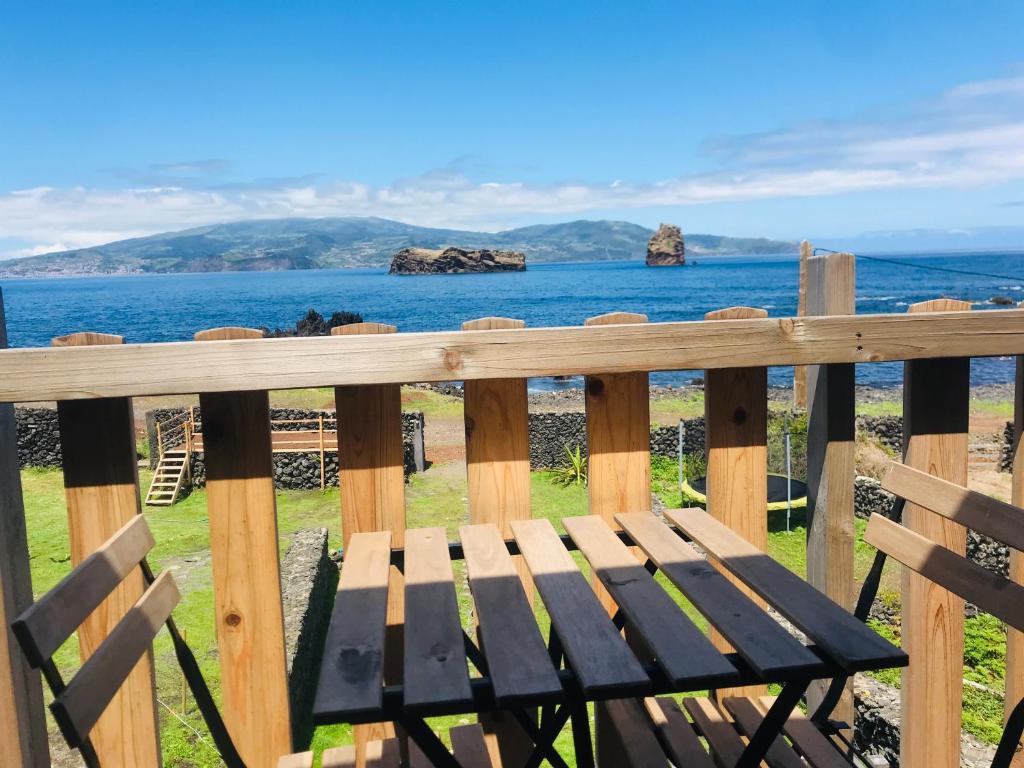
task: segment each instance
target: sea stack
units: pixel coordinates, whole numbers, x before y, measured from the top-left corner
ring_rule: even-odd
[[[663,223],[649,240],[647,249],[646,262],[647,266],[676,266],[685,264],[684,240],[680,227]]]
[[[388,274],[410,275],[427,274],[448,274],[517,271],[524,271],[526,267],[524,254],[520,252],[482,249],[470,250],[450,246],[443,249],[405,248],[394,254]]]

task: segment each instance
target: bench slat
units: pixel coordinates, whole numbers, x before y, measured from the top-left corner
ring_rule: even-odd
[[[82,742],[144,653],[151,646],[153,639],[179,601],[180,596],[170,572],[163,572],[154,582],[83,665],[64,691],[51,703],[51,710],[68,744],[76,749]]]
[[[755,592],[773,606],[848,672],[904,665],[907,660],[906,654],[884,639],[809,584],[700,509],[668,510],[666,516]]]
[[[487,747],[483,729],[479,723],[454,727],[450,731],[453,755],[463,768],[492,768],[492,762]]]
[[[136,515],[110,538],[110,539],[84,560],[55,587],[45,594],[12,623],[12,629],[24,648],[31,664],[37,668],[50,658],[75,630],[101,603],[154,546],[153,537],[142,515]]]
[[[893,462],[882,484],[885,490],[971,529],[996,539],[1019,551],[1024,551],[1024,509],[965,488],[959,485],[931,475],[898,462]]]
[[[1001,576],[886,518],[872,514],[863,539],[931,581],[938,584],[1019,630],[1024,630],[1024,587]]]
[[[604,742],[609,750],[614,751],[614,755],[600,754],[598,759],[601,765],[615,765],[624,768],[667,768],[668,760],[657,738],[650,722],[637,700],[632,698],[608,700],[604,702],[608,723],[618,736],[618,741],[614,744]],[[599,737],[598,743],[600,751],[602,742]]]
[[[696,733],[677,702],[669,697],[648,698],[644,700],[645,709],[655,728],[661,735],[662,741],[673,764],[687,768],[715,768],[713,761],[701,743]]]
[[[383,678],[391,535],[389,531],[353,533],[345,554],[323,654],[314,708],[314,715],[357,715],[375,712],[381,708],[383,696]]]
[[[277,764],[277,768],[312,768],[314,756],[312,751],[285,755],[280,757]]]
[[[822,665],[820,660],[800,643],[725,577],[666,525],[650,514],[621,514],[616,517],[626,531],[667,577],[693,604],[759,674],[770,676],[791,671],[797,674],[804,674]]]
[[[460,534],[468,575],[469,584],[475,604],[481,640],[497,702],[504,707],[523,697],[561,693],[562,688],[516,568],[499,530],[494,524],[461,526]]]
[[[400,768],[400,746],[398,740],[394,738],[383,740],[374,740],[366,742],[364,768]],[[355,744],[325,750],[322,755],[322,768],[357,768],[357,754]]]
[[[405,651],[404,656],[405,706],[410,711],[437,705],[468,705],[472,701],[464,641],[445,529],[439,528],[407,530],[405,542]]]
[[[803,755],[805,760],[814,768],[850,768],[850,762],[839,750],[810,720],[801,710],[797,709],[791,713],[784,726],[784,731]],[[775,701],[775,697],[763,696],[755,702],[762,714],[766,713]]]
[[[726,697],[723,701],[724,706],[733,717],[741,732],[745,734],[748,738],[752,738],[764,718],[764,713],[760,711],[751,699],[744,697]],[[765,761],[773,768],[807,768],[802,761],[780,735],[771,744],[765,754]]]
[[[649,682],[645,672],[628,647],[559,538],[548,519],[511,521],[513,534],[526,561],[569,661],[585,693],[592,695],[599,693],[620,692],[624,695],[642,692]]]
[[[710,699],[703,697],[696,698],[684,698],[682,704],[691,717],[697,729],[706,738],[717,765],[735,766],[746,746],[737,732],[733,723],[726,718]]]
[[[675,603],[613,532],[602,518],[592,515],[563,519],[565,528],[593,568],[595,573],[627,618],[631,627],[637,630],[658,664],[675,685],[685,688],[685,680],[701,679],[701,686],[715,686],[738,681],[739,674]]]

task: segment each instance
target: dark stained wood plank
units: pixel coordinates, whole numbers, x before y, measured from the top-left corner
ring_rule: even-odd
[[[360,715],[378,711],[382,704],[391,535],[389,531],[353,533],[344,560],[323,654],[313,715]]]
[[[649,680],[584,577],[546,518],[526,521],[512,521],[513,534],[527,563],[571,666],[575,672],[585,693],[591,695],[616,691],[639,692],[646,688]]]
[[[1003,577],[884,517],[873,513],[865,532],[864,540],[934,583],[956,594],[1017,629],[1024,629],[1024,587]]]
[[[627,698],[610,700],[603,702],[605,713],[605,727],[610,727],[617,737],[614,741],[598,739],[599,752],[598,761],[599,766],[614,766],[624,768],[667,768],[668,760],[656,736],[651,723],[637,699]]]
[[[405,542],[405,650],[404,657],[405,707],[412,712],[437,705],[470,704],[471,696],[464,642],[445,530],[437,528],[407,530]]]
[[[460,530],[469,583],[475,605],[482,645],[498,704],[507,706],[524,697],[560,693],[561,685],[521,582],[516,566],[508,552],[501,533],[494,524],[464,525]]]
[[[463,768],[492,768],[492,763],[485,740],[483,728],[478,724],[471,724],[451,728],[450,733],[453,754]]]
[[[680,590],[750,665],[762,675],[775,675],[785,672],[809,672],[821,666],[819,659],[794,638],[668,527],[650,514],[626,514],[617,516],[621,525],[674,585]]]
[[[1024,551],[1024,509],[934,476],[898,462],[891,462],[889,471],[882,484],[884,489],[961,525],[996,539],[1019,551]]]
[[[16,635],[24,641],[29,640],[36,653],[30,661],[37,667],[47,660],[138,564],[154,546],[154,540],[143,516],[139,515],[133,517],[110,539],[84,560],[67,576],[14,621],[12,627]]]
[[[810,720],[801,710],[795,709],[784,724],[784,731],[812,768],[849,768],[849,763],[839,750]],[[775,701],[775,697],[765,696],[755,702],[763,716]]]
[[[677,702],[667,697],[644,699],[644,707],[654,727],[658,732],[670,758],[674,765],[689,768],[715,768],[712,759],[701,743],[696,733]]]
[[[745,747],[745,742],[737,732],[733,723],[728,719],[723,714],[709,698],[700,697],[696,698],[684,698],[682,704],[691,717],[697,729],[708,743],[717,764],[721,766],[735,766]],[[761,766],[766,765],[762,760]]]
[[[758,708],[751,699],[744,697],[726,697],[723,701],[724,706],[733,717],[739,728],[748,738],[752,737],[764,718],[764,714]],[[802,761],[780,735],[772,743],[765,754],[765,761],[773,768],[807,768]]]
[[[382,740],[374,740],[368,741],[361,747],[362,755],[354,744],[325,750],[322,755],[322,768],[355,768],[359,766],[363,768],[400,768],[400,746],[398,740],[393,738]]]
[[[69,745],[76,747],[81,743],[80,738],[87,735],[141,658],[151,647],[153,639],[181,597],[169,571],[160,575],[102,643],[83,664],[79,671],[64,690],[51,705],[51,710]]]
[[[739,673],[721,654],[675,603],[666,591],[657,585],[652,576],[618,538],[602,518],[593,515],[563,519],[565,528],[593,568],[596,575],[626,616],[630,627],[636,630],[659,666],[674,683],[681,686],[684,680],[699,678],[704,681],[702,685],[713,686],[736,681]]]
[[[773,606],[848,672],[887,666],[903,666],[906,662],[906,655],[796,575],[753,546],[700,509],[668,510],[665,515],[754,591]]]

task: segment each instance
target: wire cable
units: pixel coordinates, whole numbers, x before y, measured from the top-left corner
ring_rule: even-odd
[[[906,260],[902,260],[855,254],[856,258],[892,264],[900,266],[925,270],[991,278],[1016,282],[1024,284],[1024,277],[991,273],[912,263]],[[834,254],[840,252],[827,248],[815,247],[812,252],[816,255],[819,251]]]

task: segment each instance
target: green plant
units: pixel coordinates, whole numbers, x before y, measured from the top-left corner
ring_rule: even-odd
[[[682,456],[683,472],[683,476],[687,481],[706,476],[707,467],[705,455],[701,453],[687,453]]]
[[[587,482],[587,460],[582,454],[581,446],[577,443],[573,450],[568,445],[564,446],[566,457],[562,466],[555,468],[552,472],[552,478],[555,483],[565,486],[585,486]]]

